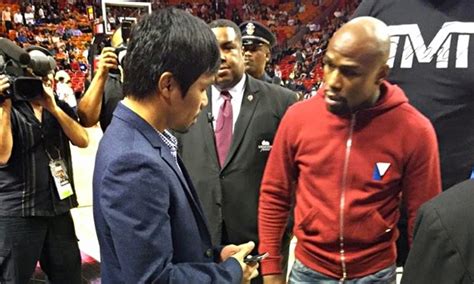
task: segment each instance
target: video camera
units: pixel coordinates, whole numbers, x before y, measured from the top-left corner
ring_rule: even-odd
[[[5,74],[9,81],[10,87],[6,92],[6,96],[0,96],[0,103],[9,98],[16,100],[31,100],[43,94],[43,84],[42,79],[34,76],[42,77],[47,76],[50,72],[56,68],[56,62],[46,49],[36,46],[29,47],[25,50],[16,45],[14,42],[4,38],[0,38],[0,74]]]

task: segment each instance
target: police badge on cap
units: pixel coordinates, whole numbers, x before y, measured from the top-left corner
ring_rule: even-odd
[[[242,39],[243,45],[249,45],[266,44],[270,47],[274,46],[276,42],[276,39],[274,35],[267,27],[260,23],[256,21],[246,21],[239,26],[241,30],[242,35]]]

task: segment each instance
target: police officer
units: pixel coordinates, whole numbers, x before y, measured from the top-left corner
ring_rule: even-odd
[[[253,77],[266,82],[271,83],[275,81],[280,82],[281,80],[272,79],[265,71],[265,66],[271,59],[271,48],[276,44],[276,37],[266,26],[256,21],[245,21],[239,27],[242,34],[242,39],[245,67],[245,71]]]

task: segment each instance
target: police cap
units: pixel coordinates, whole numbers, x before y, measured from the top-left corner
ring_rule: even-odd
[[[242,42],[244,46],[249,45],[266,44],[270,47],[272,47],[276,44],[276,39],[274,35],[267,27],[260,23],[256,21],[246,21],[239,25],[242,35]]]

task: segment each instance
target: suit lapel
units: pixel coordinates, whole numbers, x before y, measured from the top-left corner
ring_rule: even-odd
[[[156,149],[157,153],[174,172],[178,178],[182,186],[191,206],[196,214],[196,218],[201,218],[202,223],[206,223],[200,204],[192,188],[192,184],[189,178],[184,176],[187,174],[182,163],[180,165],[183,171],[179,168],[176,160],[172,155],[167,145],[162,140],[154,128],[135,113],[121,103],[119,103],[114,113],[115,116],[129,124],[140,132],[149,142],[152,146]]]
[[[160,151],[161,156],[162,158],[169,166],[174,172],[178,178],[179,178],[180,182],[186,190],[187,191],[189,191],[189,187],[185,178],[183,174],[179,168],[177,163],[175,159],[171,154],[169,151],[165,150],[166,151]],[[163,147],[167,147],[166,145]]]
[[[212,116],[213,121],[210,124],[208,114],[212,115],[212,92],[210,86],[207,91],[208,101],[208,105],[203,109],[201,114],[198,119],[199,119],[198,125],[200,125],[203,138],[204,142],[209,150],[212,162],[219,165],[215,141],[215,135],[213,127],[216,121]]]
[[[181,159],[182,158],[178,158],[179,165],[182,171],[182,174],[186,182],[187,187],[188,191],[196,206],[195,206],[198,213],[197,215],[200,215],[203,223],[205,223],[208,228],[207,220],[205,217],[199,198],[194,187],[191,179],[186,169],[184,164]],[[210,234],[208,229],[207,232],[208,236],[210,239]]]
[[[184,165],[179,157],[178,157],[176,162],[175,158],[167,151],[161,151],[161,155],[163,159],[173,170],[178,177],[180,182],[189,201],[193,212],[196,217],[196,219],[200,219],[198,224],[204,224],[200,228],[201,233],[205,234],[205,236],[210,242],[211,238],[209,228],[207,221],[202,210],[201,205],[197,196],[191,180],[186,170]]]
[[[204,223],[205,218],[201,207],[197,197],[195,193],[193,192],[194,188],[192,188],[192,183],[189,177],[186,172],[184,164],[180,160],[178,157],[179,163],[173,157],[169,151],[160,151],[161,156],[164,161],[170,166],[178,178],[181,184],[184,189],[185,193],[188,197],[192,206],[198,214],[196,216],[201,218]],[[163,147],[167,147],[166,145]]]
[[[236,152],[238,148],[241,143],[250,122],[254,114],[261,95],[258,89],[253,83],[252,80],[256,80],[247,75],[246,83],[240,111],[238,118],[235,124],[231,146],[221,171],[229,164]]]

